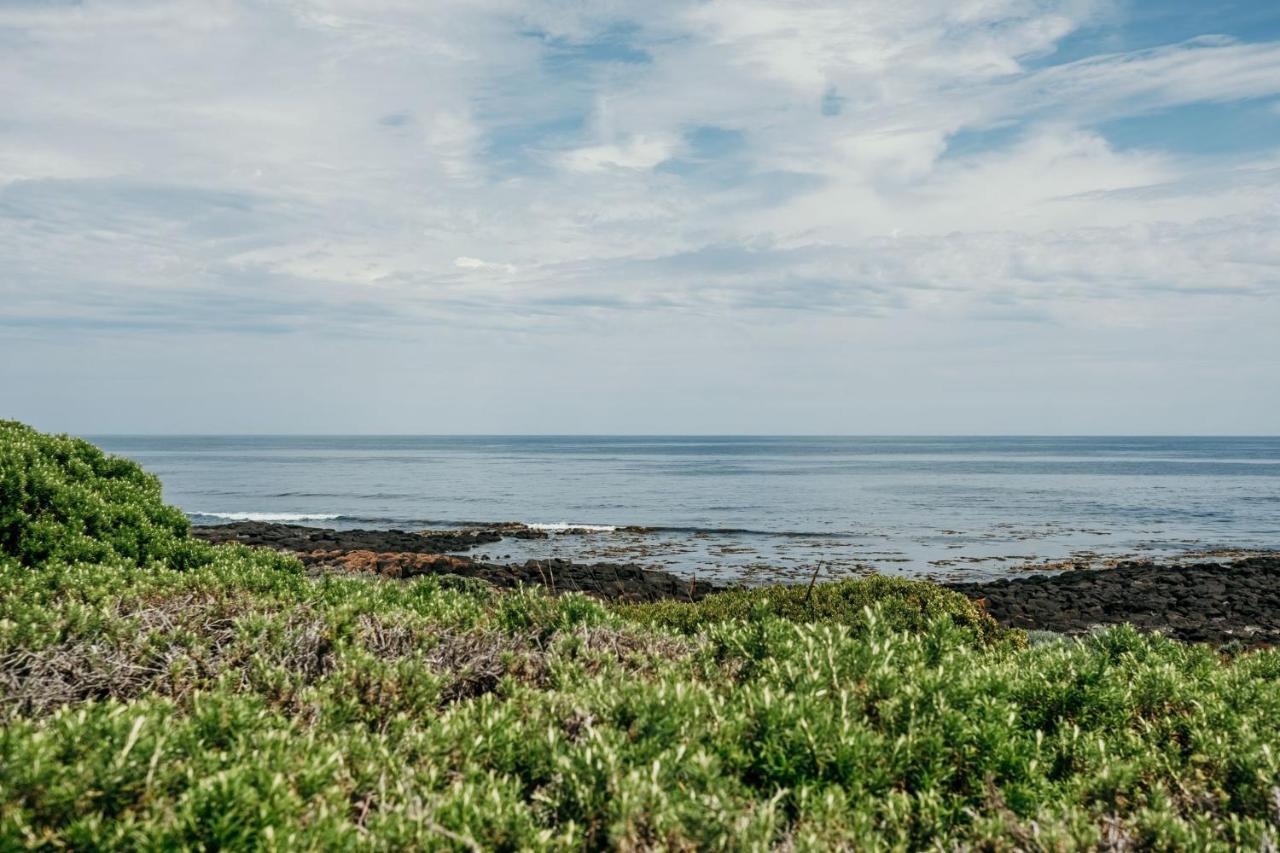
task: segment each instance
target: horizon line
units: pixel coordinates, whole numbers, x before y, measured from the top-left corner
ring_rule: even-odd
[[[513,433],[490,433],[340,432],[295,433],[291,432],[229,432],[225,433],[185,432],[114,432],[106,433],[85,432],[76,434],[86,438],[736,438],[1036,438],[1057,439],[1080,438],[1256,438],[1267,439],[1280,438],[1280,433],[776,433],[729,433],[707,432],[674,433],[660,432],[625,433],[561,433],[555,432]]]

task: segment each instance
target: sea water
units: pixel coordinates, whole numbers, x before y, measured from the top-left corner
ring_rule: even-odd
[[[372,437],[111,436],[92,439],[107,451],[134,459],[163,480],[166,499],[185,510],[196,524],[264,520],[343,528],[441,528],[519,521],[546,530],[546,539],[508,539],[477,552],[497,561],[552,557],[644,563],[707,579],[761,581],[875,571],[948,578],[990,577],[1071,560],[1086,563],[1121,557],[1174,557],[1223,549],[1280,549],[1280,438],[1114,437]]]

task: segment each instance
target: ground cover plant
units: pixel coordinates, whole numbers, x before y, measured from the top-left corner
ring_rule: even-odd
[[[459,579],[308,578],[294,560],[270,552],[189,542],[180,516],[164,508],[153,480],[73,439],[51,438],[7,422],[0,429],[3,547],[0,557],[0,849],[361,849],[1081,849],[1262,849],[1280,839],[1280,652],[1265,650],[1233,655],[1119,628],[1078,640],[1047,639],[1029,645],[961,598],[923,584],[873,579],[805,589],[736,592],[702,602],[614,608],[578,595],[551,597],[536,589],[502,593]]]

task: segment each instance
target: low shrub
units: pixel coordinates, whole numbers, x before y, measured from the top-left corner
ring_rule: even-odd
[[[920,631],[938,617],[948,618],[957,625],[972,630],[980,643],[987,644],[1002,640],[1019,643],[1021,634],[1004,630],[977,604],[961,594],[930,583],[881,576],[812,586],[778,586],[736,589],[710,595],[696,603],[670,601],[620,606],[616,609],[625,618],[690,634],[717,623],[739,620],[758,620],[766,616],[773,616],[795,622],[830,622],[846,625],[858,630],[866,627],[869,606],[878,606],[880,617],[893,630]]]
[[[552,597],[539,588],[503,592],[454,578],[308,578],[293,559],[237,545],[186,551],[185,523],[161,503],[156,481],[79,443],[4,424],[0,503],[5,536],[0,554],[0,849],[539,849],[985,849],[1273,849],[1280,834],[1280,650],[1219,652],[1120,627],[1077,639],[1007,634],[964,596],[922,583],[880,577],[819,586],[729,591],[698,602],[608,607],[579,595]]]
[[[1280,791],[1280,653],[1265,650],[1224,662],[1213,651],[1122,629],[1025,649],[974,646],[971,631],[940,617],[918,632],[893,631],[875,606],[863,625],[799,624],[780,618],[716,623],[695,639],[634,625],[576,624],[551,604],[532,624],[503,628],[507,616],[492,606],[468,630],[442,630],[433,614],[395,608],[361,615],[317,594],[288,606],[258,594],[195,602],[185,594],[138,601],[96,623],[62,621],[45,651],[0,650],[0,668],[86,664],[93,690],[11,713],[0,734],[0,848],[167,849],[182,847],[513,849],[916,849],[959,846],[986,849],[1258,849],[1280,833],[1275,799]],[[0,678],[0,702],[26,681]]]
[[[187,536],[189,524],[182,512],[162,502],[160,481],[129,460],[108,456],[88,442],[63,435],[44,435],[16,421],[0,421],[0,556],[11,556],[30,568],[49,562],[125,562],[139,566],[158,562],[182,570],[210,560],[209,548]]]

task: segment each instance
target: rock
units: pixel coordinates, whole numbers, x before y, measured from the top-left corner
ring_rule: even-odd
[[[683,579],[667,572],[647,569],[636,565],[607,563],[577,564],[562,560],[531,560],[521,564],[500,564],[444,552],[456,552],[501,540],[505,534],[523,536],[524,527],[418,532],[367,530],[344,531],[260,522],[239,522],[234,524],[193,527],[193,535],[212,543],[235,542],[289,552],[298,556],[310,573],[338,572],[406,579],[424,575],[448,576],[455,585],[462,579],[473,579],[506,589],[522,585],[543,585],[555,593],[580,592],[606,600],[636,602],[672,599],[697,600],[719,589],[710,583]],[[530,531],[531,537],[546,536],[542,531]]]
[[[1147,562],[1121,563],[1113,568],[986,583],[964,583],[947,585],[975,599],[984,597],[987,611],[1003,624],[1073,634],[1085,633],[1093,624],[1130,624],[1145,630],[1157,630],[1185,641],[1223,643],[1246,635],[1252,644],[1280,644],[1280,554],[1248,557],[1224,564],[1204,563],[1185,566],[1160,566]]]
[[[1122,562],[1109,569],[1083,570],[979,583],[946,584],[974,599],[985,599],[985,609],[1004,625],[1069,634],[1085,633],[1094,625],[1127,623],[1189,641],[1221,643],[1247,638],[1249,645],[1280,644],[1280,553],[1242,557],[1226,563],[1202,563],[1185,566],[1161,566],[1148,562]],[[555,593],[576,591],[611,601],[697,600],[721,588],[634,564],[606,563],[579,564],[557,559],[503,565],[458,554],[480,545],[498,542],[507,536],[543,538],[547,533],[515,524],[450,531],[351,530],[345,531],[258,522],[193,528],[193,535],[211,542],[238,542],[296,553],[311,572],[338,572],[406,579],[427,574],[506,588],[540,584]]]
[[[294,525],[248,521],[221,525],[192,527],[192,535],[213,543],[235,542],[297,552],[324,550],[389,552],[400,553],[439,553],[468,550],[478,545],[502,541],[502,534],[492,529],[467,529],[455,531],[434,531],[410,532],[399,530],[335,530]]]

